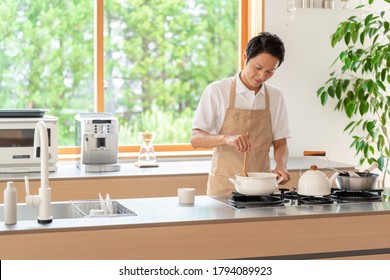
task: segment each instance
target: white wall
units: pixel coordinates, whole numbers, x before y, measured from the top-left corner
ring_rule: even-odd
[[[356,13],[338,9],[334,10],[314,9],[297,9],[293,21],[288,21],[290,15],[287,11],[287,0],[265,0],[265,30],[277,34],[282,38],[286,47],[286,56],[285,61],[269,82],[280,88],[284,94],[288,110],[292,137],[289,141],[290,156],[302,156],[304,150],[325,150],[331,160],[357,165],[358,161],[354,149],[349,148],[352,139],[347,133],[343,132],[344,128],[349,121],[342,112],[334,112],[332,99],[324,108],[316,94],[317,89],[322,86],[329,77],[331,64],[337,56],[340,49],[333,49],[330,44],[330,36],[336,30],[338,23]],[[322,1],[316,0],[318,6]],[[342,4],[337,2],[337,8]]]

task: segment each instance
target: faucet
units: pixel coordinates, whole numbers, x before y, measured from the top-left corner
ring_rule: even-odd
[[[38,223],[45,224],[52,222],[51,199],[51,189],[49,186],[49,180],[48,161],[49,157],[48,148],[48,135],[46,126],[43,121],[38,121],[35,127],[34,136],[34,157],[40,157],[41,161],[41,184],[38,195],[30,195],[30,191],[28,177],[25,175],[26,200],[26,204],[32,206],[39,206]]]

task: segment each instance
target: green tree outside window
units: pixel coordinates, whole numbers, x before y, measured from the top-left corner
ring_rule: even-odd
[[[189,143],[193,113],[205,86],[215,80],[234,75],[238,67],[238,1],[232,0],[143,0],[105,0],[104,27],[105,66],[104,73],[107,88],[105,92],[105,111],[113,113],[120,120],[120,145],[138,144],[138,132],[143,130],[156,131],[156,143]],[[93,1],[85,0],[62,1],[44,0],[2,0],[0,4],[0,93],[1,97],[0,108],[48,108],[48,114],[59,117],[59,140],[61,146],[74,145],[74,118],[76,113],[93,111],[93,47]]]

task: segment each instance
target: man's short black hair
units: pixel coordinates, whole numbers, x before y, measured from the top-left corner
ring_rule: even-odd
[[[279,67],[284,60],[285,52],[284,44],[280,38],[276,35],[268,32],[261,32],[250,40],[247,45],[246,52],[247,57],[246,64],[252,58],[262,53],[267,53],[279,59]]]

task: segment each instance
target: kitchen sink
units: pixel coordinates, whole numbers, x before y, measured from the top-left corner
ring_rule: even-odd
[[[136,213],[135,213],[118,202],[116,201],[112,201],[114,212],[113,214],[106,214],[90,216],[90,210],[96,210],[101,209],[99,201],[78,201],[56,202],[52,202],[52,213],[53,219],[72,219],[77,218],[100,217],[111,217],[132,216],[136,216]],[[38,214],[38,207],[27,206],[26,204],[17,204],[17,221],[37,220]],[[4,205],[0,205],[0,222],[4,222]]]
[[[132,211],[116,201],[112,201],[113,210],[113,214],[91,215],[90,216],[91,210],[100,210],[101,208],[101,202],[99,201],[71,201],[72,209],[72,215],[74,215],[74,218],[93,217],[109,217],[132,216],[136,216],[136,214]]]

